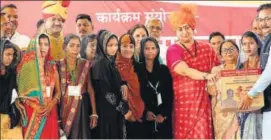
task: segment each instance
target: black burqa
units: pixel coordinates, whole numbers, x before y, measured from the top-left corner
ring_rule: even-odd
[[[19,48],[8,40],[1,39],[0,54],[0,62],[1,66],[0,67],[2,69],[1,67],[5,67],[6,71],[4,75],[1,75],[0,73],[0,114],[8,114],[11,120],[11,124],[10,128],[12,128],[16,126],[19,123],[20,119],[20,113],[18,109],[16,108],[15,103],[11,104],[13,90],[16,90],[17,92],[16,75],[16,67],[20,60],[20,52]],[[3,54],[5,49],[7,49],[8,48],[13,48],[14,50],[14,56],[13,60],[9,66],[4,66],[2,65],[3,61]]]
[[[111,38],[117,38],[117,36],[105,30],[101,30],[98,34],[97,51],[95,60],[91,68],[91,79],[92,81],[96,99],[97,112],[99,116],[98,123],[98,138],[105,139],[119,139],[126,138],[126,130],[124,116],[128,111],[128,106],[127,102],[123,101],[120,89],[122,83],[120,75],[115,65],[115,56],[111,56],[107,55],[106,48],[108,43]]]
[[[138,68],[139,72],[139,77],[141,88],[141,96],[145,104],[147,111],[153,112],[156,116],[160,114],[167,119],[162,123],[156,123],[156,125],[154,121],[149,121],[145,120],[144,123],[146,132],[145,134],[145,138],[150,139],[172,139],[173,135],[172,134],[172,125],[171,121],[172,111],[173,93],[172,78],[170,74],[169,69],[164,65],[159,63],[159,45],[156,39],[149,37],[142,39],[141,43],[140,60],[141,64]],[[153,42],[158,50],[158,52],[154,60],[152,72],[149,72],[146,68],[146,59],[144,55],[145,44],[149,41]],[[162,102],[159,106],[158,104],[157,93],[161,94]],[[157,92],[155,90],[156,87]]]

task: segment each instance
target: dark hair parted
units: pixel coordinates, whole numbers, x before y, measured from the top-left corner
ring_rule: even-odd
[[[257,36],[254,32],[250,31],[248,31],[244,33],[241,38],[241,44],[243,44],[243,38],[245,37],[249,37],[253,38],[256,43],[258,46],[258,56],[260,54],[261,48],[263,44],[260,39],[259,36]]]
[[[143,28],[145,31],[147,36],[149,36],[148,30],[147,29],[145,25],[141,24],[137,24],[135,25],[130,29],[128,31],[129,34],[132,35],[133,35],[136,30],[140,28]]]
[[[80,54],[82,58],[86,59],[87,55],[86,57],[86,51],[85,53],[88,43],[91,42],[92,42],[96,40],[97,42],[97,36],[94,34],[89,34],[85,36],[84,36],[81,43],[81,47]]]
[[[139,62],[145,62],[144,49],[147,42],[150,41],[154,43],[156,47],[157,50],[158,48],[158,52],[156,57],[154,61],[156,61],[154,62],[160,64],[158,59],[160,54],[160,47],[158,42],[155,38],[151,37],[146,37],[142,39],[140,43],[141,48],[140,49]]]
[[[209,37],[209,43],[211,39],[216,36],[221,36],[223,40],[225,40],[225,36],[220,32],[212,32]]]
[[[81,43],[80,37],[76,35],[71,33],[72,34],[67,34],[64,38],[63,50],[64,48],[65,50],[67,46],[70,41],[70,40],[74,39],[78,39],[80,41],[80,45]]]
[[[256,34],[251,31],[248,31],[244,33],[241,38],[241,43],[243,43],[243,38],[246,37],[250,37],[254,39],[258,46],[259,45],[260,45],[261,42],[260,41]]]
[[[14,57],[11,63],[7,68],[8,71],[13,70],[17,69],[16,68],[16,67],[20,61],[21,59],[20,50],[18,46],[14,44],[9,40],[3,39],[1,39],[0,54],[0,64],[1,64],[3,60],[2,61],[3,57],[3,54],[6,49],[12,48],[14,51]]]

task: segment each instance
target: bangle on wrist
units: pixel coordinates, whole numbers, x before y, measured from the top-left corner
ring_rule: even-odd
[[[206,80],[207,79],[208,73],[204,73],[203,75],[203,79]]]
[[[61,102],[60,101],[60,99],[56,96],[53,98],[56,99],[57,103]]]
[[[97,114],[93,114],[89,116],[91,117],[89,118],[96,117],[98,120],[98,115]]]
[[[30,101],[29,100],[25,100],[25,104],[29,106],[30,106]]]

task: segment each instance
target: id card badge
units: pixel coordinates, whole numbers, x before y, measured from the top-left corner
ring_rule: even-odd
[[[68,86],[68,96],[80,96],[81,94],[81,86]]]
[[[161,105],[162,104],[162,100],[161,93],[158,93],[157,96],[157,106]]]
[[[51,88],[52,87],[48,86],[46,88],[46,96],[49,98],[51,94]]]
[[[15,88],[14,90],[13,88],[12,93],[11,104],[15,102],[15,101],[18,97],[18,94]]]

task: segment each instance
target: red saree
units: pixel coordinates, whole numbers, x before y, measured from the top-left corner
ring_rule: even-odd
[[[37,37],[31,40],[28,50],[22,59],[20,63],[17,68],[17,80],[19,95],[23,100],[29,100],[39,105],[46,105],[51,102],[54,95],[54,91],[56,80],[55,82],[56,72],[56,64],[49,59],[48,66],[46,70],[44,67],[45,63],[41,57],[39,43],[38,45],[39,39],[39,34]],[[28,105],[24,102],[21,103],[23,104],[19,103],[21,113],[23,116],[22,121],[23,119],[23,133],[24,139],[59,139],[58,130],[58,120],[56,108],[56,104],[51,111],[47,116],[42,116],[41,114],[37,113],[35,109]],[[50,89],[47,96],[46,87]]]
[[[189,52],[195,52],[195,48],[197,48],[197,53],[196,57],[191,56],[191,54],[182,47],[176,44],[172,45],[167,52],[167,63],[172,75],[173,79],[174,98],[173,107],[173,134],[175,139],[211,139],[212,137],[211,109],[210,101],[207,92],[205,88],[207,81],[203,80],[194,80],[186,76],[182,76],[178,74],[173,71],[174,67],[181,61],[185,61],[187,65],[191,68],[196,69],[202,72],[210,72],[213,67],[220,64],[220,62],[213,49],[207,44],[202,43],[198,42],[196,47],[194,45],[190,47]]]

